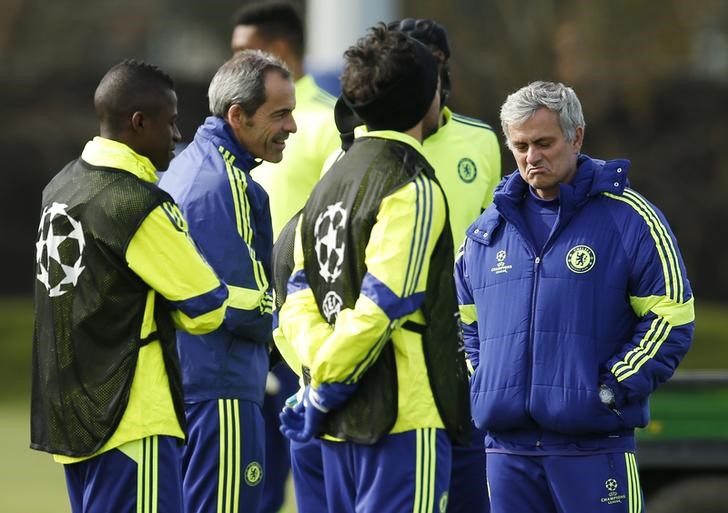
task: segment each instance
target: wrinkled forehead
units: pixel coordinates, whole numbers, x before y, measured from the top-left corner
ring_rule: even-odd
[[[565,139],[566,135],[563,131],[558,113],[545,109],[540,109],[531,116],[520,122],[513,122],[508,128],[506,135],[506,142],[509,148],[513,149],[514,146],[537,144]]]

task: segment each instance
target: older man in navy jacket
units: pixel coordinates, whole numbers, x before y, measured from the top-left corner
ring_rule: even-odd
[[[510,95],[501,109],[502,128],[519,169],[505,178],[494,196],[494,202],[468,230],[466,242],[456,263],[456,278],[467,354],[474,370],[471,382],[472,413],[477,426],[486,430],[487,471],[492,511],[513,513],[642,512],[642,497],[635,458],[634,429],[648,424],[648,397],[655,388],[670,377],[691,344],[694,326],[693,297],[676,241],[662,213],[627,184],[628,160],[601,161],[580,153],[585,127],[581,106],[573,90],[561,84],[535,82]]]

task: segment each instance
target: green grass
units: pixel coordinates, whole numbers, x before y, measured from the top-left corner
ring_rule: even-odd
[[[693,344],[688,353],[681,363],[681,369],[728,369],[728,304],[704,303],[696,300],[695,308],[696,312],[696,326]]]
[[[0,494],[0,512],[59,513],[69,513],[70,509],[65,486],[63,467],[53,461],[49,454],[31,450],[29,446],[29,396],[33,314],[31,300],[27,298],[0,298],[0,386],[0,424],[1,428],[0,445],[1,460],[0,469],[0,482],[3,490]]]
[[[70,513],[70,507],[66,491],[63,467],[52,460],[51,455],[29,449],[29,409],[33,312],[31,298],[0,297],[0,379],[0,489],[0,513]],[[289,476],[286,489],[286,501],[280,513],[295,513],[296,509],[292,483]]]
[[[11,513],[70,513],[70,507],[66,491],[64,474],[62,465],[55,463],[50,455],[29,449],[29,427],[28,406],[23,403],[6,401],[0,403],[0,424],[2,431],[0,438],[0,452],[2,456],[0,466],[0,481],[2,488],[0,495],[0,511]]]
[[[32,325],[33,314],[31,300],[27,298],[0,298],[0,384],[0,425],[1,429],[0,450],[2,461],[0,468],[0,481],[3,491],[0,495],[0,512],[65,513],[70,511],[66,494],[62,466],[53,462],[49,455],[28,449],[29,427],[28,406],[31,365]],[[728,305],[696,302],[696,330],[693,346],[681,365],[681,369],[728,369]],[[283,511],[294,511],[290,482],[288,483],[289,499]]]
[[[0,351],[0,399],[9,397],[15,400],[20,396],[27,394],[30,388],[30,371],[33,317],[32,302],[30,298],[0,297]]]

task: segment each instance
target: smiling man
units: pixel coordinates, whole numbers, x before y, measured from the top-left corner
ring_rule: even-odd
[[[295,106],[295,94],[291,75],[283,63],[267,53],[251,49],[238,54],[221,66],[212,80],[208,92],[211,114],[198,129],[193,141],[172,163],[159,184],[175,198],[187,219],[191,235],[210,264],[230,287],[230,311],[237,313],[237,323],[204,336],[197,336],[178,332],[178,348],[182,365],[186,415],[189,427],[189,440],[183,451],[183,487],[186,512],[222,510],[256,511],[261,494],[264,469],[264,431],[261,410],[268,367],[268,343],[271,339],[272,303],[270,280],[270,262],[273,235],[267,194],[250,176],[249,172],[262,160],[277,162],[281,160],[287,137],[297,129],[292,113]]]
[[[486,430],[487,474],[492,510],[524,513],[637,512],[643,508],[635,455],[634,428],[646,426],[649,419],[648,398],[658,385],[670,378],[691,344],[694,327],[693,297],[677,242],[662,212],[628,186],[629,160],[599,161],[581,153],[585,127],[581,104],[572,88],[549,82],[534,82],[509,95],[500,112],[503,131],[519,170],[504,178],[494,196],[494,202],[470,228],[456,265],[456,278],[466,352],[474,370],[471,380],[472,415],[477,427]]]

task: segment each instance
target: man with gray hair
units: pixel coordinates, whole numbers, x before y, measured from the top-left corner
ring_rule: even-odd
[[[694,328],[693,296],[675,237],[661,211],[628,186],[629,160],[595,160],[581,153],[585,124],[579,100],[572,89],[559,83],[535,82],[509,95],[501,110],[502,130],[519,169],[505,178],[494,195],[494,202],[470,228],[456,263],[456,279],[466,353],[475,371],[471,380],[472,415],[477,426],[486,430],[487,473],[492,512],[527,513],[642,512],[643,504],[635,456],[634,428],[646,426],[649,419],[648,397],[658,385],[670,378],[691,344]]]
[[[262,160],[277,162],[281,160],[286,138],[297,129],[292,113],[295,106],[295,95],[291,74],[280,60],[264,52],[252,50],[239,53],[221,66],[211,81],[208,93],[211,114],[198,129],[192,142],[172,163],[159,184],[176,199],[189,225],[189,232],[212,267],[230,287],[230,307],[237,315],[237,324],[202,337],[177,332],[178,350],[182,366],[186,418],[189,426],[189,436],[182,456],[183,488],[186,512],[225,510],[256,511],[261,496],[264,458],[264,428],[261,410],[268,367],[268,343],[271,339],[272,305],[270,263],[273,239],[268,197],[260,185],[251,179],[249,172]]]

